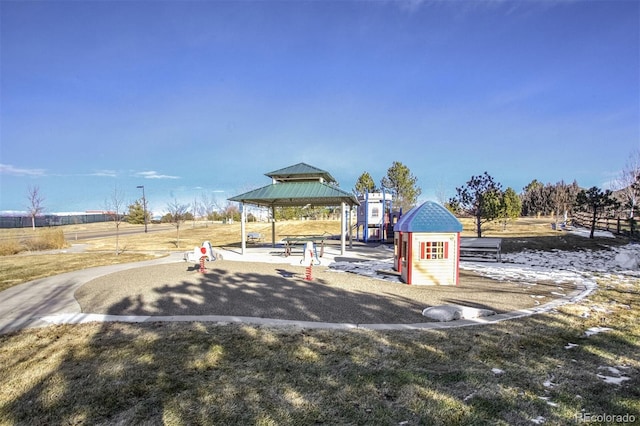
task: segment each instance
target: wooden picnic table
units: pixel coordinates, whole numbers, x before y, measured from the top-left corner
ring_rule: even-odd
[[[307,242],[312,242],[315,244],[320,243],[321,247],[319,257],[322,257],[324,252],[324,240],[327,239],[327,235],[285,235],[282,239],[285,244],[285,256],[289,256],[294,246],[299,244],[303,245]]]

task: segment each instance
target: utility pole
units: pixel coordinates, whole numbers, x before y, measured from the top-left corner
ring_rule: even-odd
[[[144,185],[137,186],[138,189],[142,189],[142,194],[144,221],[144,232],[147,233],[147,220],[146,201],[144,187]]]

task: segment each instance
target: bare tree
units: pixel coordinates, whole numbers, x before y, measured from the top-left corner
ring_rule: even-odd
[[[173,223],[176,228],[177,232],[177,237],[176,246],[179,247],[180,241],[180,227],[185,220],[186,220],[185,216],[189,209],[189,204],[181,204],[176,200],[175,200],[167,205],[168,214],[170,217],[170,222]]]
[[[235,221],[239,221],[241,218],[240,210],[237,204],[236,203],[228,202],[222,210],[223,217],[228,221],[231,220]]]
[[[625,205],[629,210],[628,217],[629,219],[633,219],[637,205],[640,201],[640,150],[635,150],[630,156],[625,167],[616,182],[617,189],[619,190]]]
[[[193,201],[191,205],[191,212],[193,216],[192,224],[192,228],[195,229],[196,223],[196,222],[202,215],[202,205],[201,203],[196,196]]]
[[[44,203],[44,197],[40,194],[40,190],[38,186],[31,187],[31,185],[28,189],[28,196],[29,204],[27,208],[30,216],[32,220],[32,227],[35,231],[35,218],[41,214],[44,210],[43,201]]]
[[[435,189],[435,194],[436,200],[440,205],[445,206],[448,204],[447,190],[445,184],[441,181],[436,184],[434,191]]]
[[[124,211],[126,204],[124,200],[124,196],[123,192],[119,190],[116,185],[110,197],[106,202],[106,213],[113,221],[115,225],[116,229],[116,243],[115,252],[116,256],[120,254],[119,247],[119,227],[123,220],[124,216]]]
[[[211,199],[207,194],[203,193],[201,196],[201,206],[204,214],[208,220],[211,220],[215,211],[216,211],[217,207],[215,200],[212,196]]]

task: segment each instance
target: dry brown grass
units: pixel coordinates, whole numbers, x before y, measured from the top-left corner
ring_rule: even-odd
[[[129,253],[116,256],[112,254],[103,254],[97,255],[90,253],[59,253],[55,254],[21,255],[0,257],[0,291],[22,283],[71,271],[114,264],[136,262],[153,258],[153,255],[141,253]]]
[[[68,245],[64,236],[63,230],[59,228],[37,228],[35,231],[30,229],[27,231],[23,229],[19,230],[4,230],[5,232],[0,233],[0,256],[16,254],[25,251],[39,251],[57,249],[62,249]]]
[[[214,246],[239,246],[241,233],[239,223],[228,224],[195,222],[187,222],[181,226],[179,247],[177,243],[177,233],[175,229],[166,231],[143,234],[120,235],[120,247],[127,251],[174,251],[201,245],[203,241],[210,240]],[[505,229],[500,223],[492,223],[485,226],[482,236],[503,238],[509,251],[514,243],[516,250],[521,244],[516,240],[529,241],[539,249],[556,248],[558,244],[570,247],[582,244],[591,245],[582,237],[575,236],[563,231],[556,231],[551,228],[552,218],[521,218],[511,223]],[[340,232],[340,221],[290,221],[276,222],[276,242],[286,235],[309,234],[329,234],[338,236]],[[247,232],[257,232],[264,235],[265,241],[270,242],[272,238],[272,227],[270,223],[262,222],[253,222],[246,225]],[[90,246],[88,250],[114,250],[116,237],[112,237],[87,240]],[[468,218],[462,218],[463,236],[476,236],[473,220]],[[612,244],[627,243],[625,239],[607,240],[603,242]],[[596,239],[595,245],[602,243],[602,239]],[[564,239],[569,243],[563,243]]]
[[[120,247],[126,251],[179,251],[201,245],[203,241],[211,241],[213,246],[239,246],[241,238],[241,223],[224,224],[220,223],[187,222],[180,227],[180,240],[178,245],[176,229],[159,232],[140,233],[131,235],[120,235]],[[285,221],[276,223],[276,242],[286,235],[297,234],[321,234],[325,233],[339,235],[340,221]],[[271,241],[272,233],[271,223],[261,222],[251,222],[246,224],[247,233],[256,232],[263,234],[267,242]],[[88,250],[109,250],[115,248],[115,237],[110,237],[87,240],[90,246]]]

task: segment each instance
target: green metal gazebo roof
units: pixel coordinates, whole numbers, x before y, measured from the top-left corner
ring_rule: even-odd
[[[308,180],[323,181],[327,183],[336,183],[336,181],[329,172],[307,164],[305,163],[299,163],[294,165],[271,172],[270,172],[265,175],[277,181],[286,182],[304,180]]]
[[[351,206],[360,204],[354,194],[342,190],[329,183],[336,183],[335,179],[328,172],[304,163],[300,163],[265,174],[273,179],[273,184],[229,198],[230,201],[242,202],[262,206],[304,206],[308,204],[314,206],[337,206],[344,202]]]
[[[354,195],[329,184],[317,181],[293,182],[290,181],[274,183],[252,191],[229,198],[230,201],[242,202],[262,206],[303,206],[309,204],[313,206],[335,206],[339,205],[343,202],[351,206],[360,204]]]

